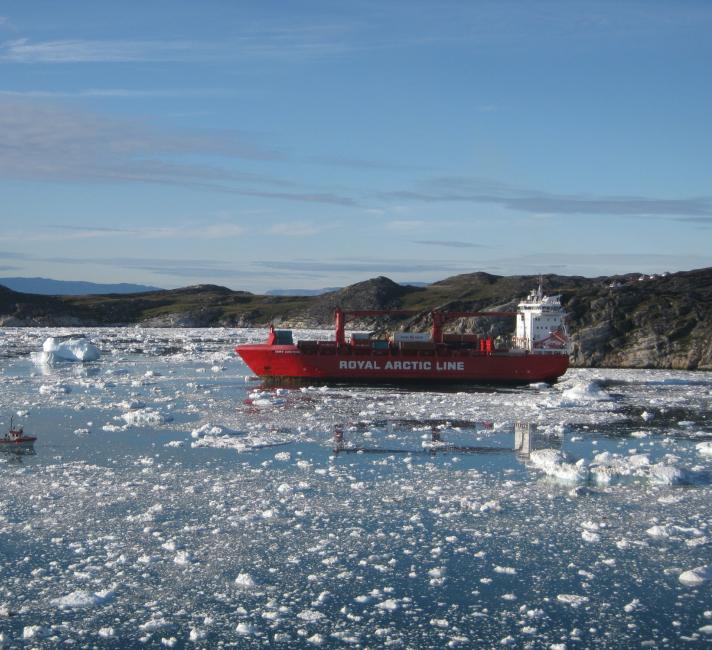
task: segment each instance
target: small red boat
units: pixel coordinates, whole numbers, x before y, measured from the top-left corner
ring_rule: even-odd
[[[276,330],[271,326],[266,343],[238,345],[235,349],[255,374],[271,385],[297,385],[314,382],[389,383],[508,383],[555,382],[569,367],[569,343],[559,296],[544,297],[541,286],[518,305],[518,312],[451,312],[436,310],[430,312],[432,327],[430,334],[418,332],[397,332],[389,339],[374,338],[368,334],[352,333],[347,341],[345,324],[347,317],[412,316],[418,313],[403,310],[335,311],[335,340],[299,340],[295,345],[291,330]],[[444,334],[445,323],[456,319],[474,317],[516,318],[516,332],[514,336],[492,338],[468,334]]]
[[[33,445],[37,437],[25,435],[21,426],[15,427],[13,424],[13,417],[11,417],[10,428],[8,432],[2,437],[0,437],[0,448],[9,448],[28,447]]]

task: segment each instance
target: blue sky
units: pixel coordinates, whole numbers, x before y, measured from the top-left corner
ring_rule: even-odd
[[[432,281],[463,272],[601,274],[684,270],[712,265],[712,85],[708,79],[712,54],[712,2],[463,1],[238,2],[226,1],[74,2],[4,0],[0,14],[0,275],[26,275],[101,282],[141,282],[169,288],[203,282],[250,290],[339,286],[382,274],[398,281]]]

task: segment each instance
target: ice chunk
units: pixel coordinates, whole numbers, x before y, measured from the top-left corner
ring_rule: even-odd
[[[235,584],[240,588],[246,590],[253,589],[256,585],[255,581],[249,573],[239,573],[235,580]]]
[[[121,415],[121,418],[130,426],[140,427],[161,425],[170,420],[171,418],[164,415],[155,410],[145,408],[147,409],[142,409],[130,411]]]
[[[112,598],[114,594],[113,590],[108,590],[97,592],[90,592],[83,590],[76,590],[76,591],[51,601],[51,604],[60,608],[87,608],[100,605]]]
[[[156,631],[168,627],[169,623],[165,618],[158,616],[160,617],[153,617],[144,623],[140,624],[138,628],[144,631],[151,632]]]
[[[375,605],[378,609],[388,611],[393,611],[398,609],[398,604],[396,600],[392,599],[387,599]]]
[[[100,351],[95,345],[85,338],[81,337],[74,337],[67,339],[61,339],[54,337],[50,337],[45,340],[42,353],[33,355],[33,360],[38,363],[51,364],[59,361],[80,362],[97,361],[100,357]]]
[[[494,571],[497,573],[507,574],[512,575],[516,574],[516,569],[512,567],[507,567],[498,565],[494,567]]]
[[[298,618],[306,622],[314,623],[319,621],[325,618],[325,615],[321,612],[311,609],[305,609],[297,614],[297,618]]]
[[[51,633],[50,629],[44,626],[38,625],[32,625],[23,627],[22,639],[40,639],[49,637]]]
[[[654,525],[646,530],[646,534],[652,537],[657,538],[666,538],[670,537],[670,530],[668,526]]]
[[[640,600],[635,597],[632,601],[624,606],[624,611],[627,613],[631,613],[635,611],[643,609]]]
[[[560,594],[556,596],[558,601],[569,605],[573,607],[577,607],[589,601],[589,597],[574,594]]]
[[[51,384],[44,384],[40,386],[39,390],[40,394],[45,395],[60,395],[67,394],[71,393],[71,387],[68,385],[60,383],[49,385]]]
[[[712,456],[712,441],[707,441],[696,444],[696,447],[698,454],[706,456]]]
[[[650,466],[649,474],[651,482],[666,485],[677,485],[687,483],[687,478],[684,471],[674,466],[661,464],[655,464]]]
[[[693,587],[698,586],[712,579],[712,566],[701,566],[684,572],[679,575],[679,580],[683,585]]]
[[[537,468],[547,474],[561,481],[581,483],[588,481],[589,471],[588,466],[582,461],[573,462],[573,459],[566,453],[556,449],[542,449],[533,451],[530,456],[530,462]]]
[[[192,554],[188,551],[182,550],[177,553],[174,558],[174,563],[180,565],[186,565],[190,564],[194,562],[194,558]]]
[[[196,429],[192,430],[191,435],[193,438],[197,439],[205,435],[219,435],[223,433],[223,429],[218,426],[214,426],[208,423]]]
[[[307,638],[307,642],[314,645],[321,645],[323,644],[325,639],[324,639],[323,635],[316,633],[311,636]]]
[[[254,634],[255,632],[254,626],[248,623],[242,622],[237,625],[236,630],[237,634],[244,636],[249,636]]]
[[[562,399],[566,404],[573,405],[594,401],[609,401],[613,398],[601,388],[597,381],[591,381],[587,382],[579,382],[572,387],[562,392]]]

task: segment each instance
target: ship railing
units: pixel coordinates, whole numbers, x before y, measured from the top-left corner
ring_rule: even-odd
[[[512,347],[518,349],[531,350],[532,348],[531,339],[528,337],[512,337]]]

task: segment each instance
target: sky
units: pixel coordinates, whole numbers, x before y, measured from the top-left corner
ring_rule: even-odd
[[[633,272],[660,273],[712,266],[712,38],[712,4],[706,0],[584,1],[332,1],[124,0],[120,2],[3,0],[0,4],[0,276],[40,276],[63,280],[142,283],[168,288],[205,283],[252,291],[343,286],[383,274],[398,282],[431,282],[460,273],[604,275]]]

